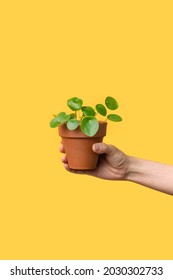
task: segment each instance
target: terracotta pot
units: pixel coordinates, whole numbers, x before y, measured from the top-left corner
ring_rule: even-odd
[[[98,154],[94,153],[92,150],[92,146],[93,144],[98,142],[102,142],[103,138],[106,134],[107,123],[105,122],[99,122],[99,129],[97,133],[93,137],[89,137],[84,134],[81,130],[80,125],[77,129],[73,130],[69,130],[66,128],[66,124],[63,124],[59,126],[59,134],[62,138],[62,143],[65,149],[65,153],[66,153],[68,159],[68,163],[70,168],[76,170],[88,170],[95,169],[97,165],[98,158]]]

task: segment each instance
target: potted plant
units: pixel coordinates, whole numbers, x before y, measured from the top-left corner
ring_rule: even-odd
[[[61,112],[57,115],[53,115],[54,117],[50,122],[50,127],[54,128],[58,127],[59,134],[62,138],[62,144],[64,145],[65,151],[67,155],[69,167],[76,170],[87,170],[96,168],[98,159],[98,155],[92,151],[92,145],[98,142],[102,142],[104,136],[106,135],[107,121],[108,120],[115,122],[119,122],[123,120],[119,115],[113,114],[108,114],[107,110],[115,110],[119,107],[117,101],[112,97],[108,96],[105,100],[105,104],[97,104],[95,108],[88,106],[83,106],[83,100],[79,98],[75,97],[71,98],[67,102],[68,107],[73,111],[69,114],[65,113],[66,112]],[[106,118],[102,121],[97,118],[98,114]]]

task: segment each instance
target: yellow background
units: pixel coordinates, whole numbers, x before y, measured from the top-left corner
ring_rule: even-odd
[[[0,157],[1,161],[0,192],[0,259],[173,259],[173,229],[172,225],[173,197],[154,191],[133,183],[100,180],[92,177],[71,174],[65,171],[61,162],[61,156],[58,151],[60,140],[57,134],[57,129],[51,129],[49,125],[52,115],[66,110],[66,99],[76,96],[83,98],[85,105],[94,105],[98,102],[102,102],[107,95],[112,95],[118,100],[120,107],[117,112],[123,117],[123,123],[110,124],[105,142],[114,144],[128,154],[173,165],[173,152],[172,148],[173,138],[172,130],[173,114],[172,108],[173,100],[173,51],[172,29],[173,25],[173,10],[172,1],[57,1],[1,1],[0,14],[1,38],[1,79],[0,88],[1,96],[0,107],[1,134]]]

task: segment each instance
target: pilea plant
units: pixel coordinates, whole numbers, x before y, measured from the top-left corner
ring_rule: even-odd
[[[65,112],[61,112],[57,115],[53,115],[54,117],[50,122],[50,127],[55,128],[64,123],[66,123],[67,128],[70,130],[74,130],[80,125],[82,132],[86,135],[90,137],[94,136],[97,132],[99,128],[99,120],[97,119],[98,113],[102,116],[106,117],[105,121],[109,120],[114,122],[118,122],[122,121],[122,119],[119,115],[115,114],[108,114],[108,109],[111,110],[115,110],[119,107],[117,101],[112,97],[108,96],[105,100],[105,105],[102,104],[98,104],[93,108],[89,106],[83,106],[83,100],[79,98],[75,97],[72,98],[67,101],[67,106],[74,112],[70,114],[66,114]]]

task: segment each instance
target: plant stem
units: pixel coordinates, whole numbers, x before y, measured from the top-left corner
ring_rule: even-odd
[[[78,115],[79,121],[81,119],[80,112],[80,110],[78,110]]]

